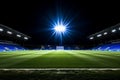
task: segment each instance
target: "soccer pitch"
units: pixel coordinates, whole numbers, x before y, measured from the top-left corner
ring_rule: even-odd
[[[22,51],[0,52],[0,67],[1,69],[8,68],[120,68],[120,52],[116,52],[100,51],[95,51],[79,50],[30,50],[26,51]]]

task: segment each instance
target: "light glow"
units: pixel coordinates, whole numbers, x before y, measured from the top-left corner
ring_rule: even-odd
[[[54,28],[56,32],[65,32],[66,31],[66,27],[63,25],[56,25]]]
[[[64,39],[69,38],[71,38],[69,36],[73,34],[70,34],[74,32],[73,31],[69,29],[72,27],[70,24],[71,23],[73,19],[70,19],[72,18],[64,15],[63,17],[63,13],[62,15],[60,11],[56,16],[56,18],[52,17],[51,16],[50,25],[49,31],[50,29],[52,32],[52,34],[50,38],[54,37],[55,41],[59,43],[60,47],[64,41]]]
[[[7,31],[8,34],[12,34],[12,32],[11,31]]]
[[[120,26],[118,29],[120,30]]]
[[[28,40],[28,37],[24,37],[25,40]]]
[[[102,35],[103,34],[98,34],[97,37],[101,37]]]
[[[4,31],[2,30],[4,29],[0,28],[0,32]]]
[[[95,38],[94,37],[90,37],[91,40]]]
[[[104,35],[107,35],[107,32],[104,32]]]
[[[21,37],[21,35],[17,34],[17,37]]]
[[[116,32],[116,29],[113,29],[112,31],[113,33]]]

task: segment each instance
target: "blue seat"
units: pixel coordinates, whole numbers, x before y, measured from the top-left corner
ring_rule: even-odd
[[[23,50],[26,49],[18,45],[10,44],[0,44],[0,51],[12,51],[19,50]]]
[[[108,51],[120,51],[120,43],[110,43],[112,44],[107,44],[99,46],[93,48],[93,50],[97,50]]]

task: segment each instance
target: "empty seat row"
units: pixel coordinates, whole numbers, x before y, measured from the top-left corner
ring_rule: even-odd
[[[110,51],[120,51],[120,43],[110,43],[112,44],[107,44],[98,46],[93,48],[93,50],[97,50]]]
[[[18,45],[10,44],[0,44],[0,51],[11,51],[20,50],[24,50],[24,48]]]

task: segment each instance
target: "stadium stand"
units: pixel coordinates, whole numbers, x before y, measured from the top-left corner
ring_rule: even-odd
[[[93,34],[88,37],[91,42],[91,43],[96,44],[94,45],[92,46],[96,46],[96,47],[95,47],[91,49],[96,50],[111,51],[120,51],[120,23],[119,23],[115,25],[110,27],[98,32]],[[97,43],[98,46],[97,46],[96,45]],[[98,44],[103,44],[101,45]]]
[[[5,51],[13,51],[20,50],[24,50],[26,49],[17,44],[11,42],[1,41],[0,42],[0,52]]]
[[[21,50],[25,50],[25,48],[20,46],[21,45],[17,45],[19,44],[23,44],[24,42],[29,40],[30,36],[28,36],[22,33],[11,28],[5,25],[1,24],[0,25],[0,38],[1,36],[0,43],[0,52],[3,51],[12,51]],[[17,42],[18,44],[16,44]]]
[[[93,48],[93,50],[97,50],[108,51],[120,51],[120,43],[110,43],[112,44],[107,44],[99,46]]]

